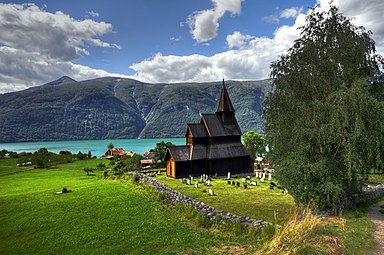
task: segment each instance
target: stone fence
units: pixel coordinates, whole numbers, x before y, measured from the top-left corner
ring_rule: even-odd
[[[193,207],[197,212],[206,217],[211,221],[215,221],[219,218],[223,222],[238,222],[245,226],[251,226],[259,228],[262,228],[267,225],[272,224],[262,220],[258,220],[252,219],[248,217],[244,217],[235,215],[228,212],[217,210],[214,208],[201,202],[195,200],[172,189],[165,186],[156,180],[145,175],[146,174],[139,173],[139,182],[147,184],[153,187],[159,192],[165,194],[167,201],[172,204],[180,204]]]
[[[384,182],[382,182],[382,183],[374,187],[370,187],[370,186],[363,188],[363,189],[362,193],[351,196],[343,199],[338,209],[342,211],[347,210],[353,209],[354,208],[358,205],[376,197],[380,195],[384,194]]]

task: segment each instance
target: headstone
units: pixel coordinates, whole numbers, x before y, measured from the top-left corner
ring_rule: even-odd
[[[266,175],[265,172],[263,174],[262,172],[262,177],[264,180]]]
[[[272,189],[274,189],[274,185],[271,183],[269,188]]]
[[[236,184],[239,188],[240,186],[240,182],[236,182]]]
[[[191,176],[190,179],[191,183],[192,182],[194,181],[194,177]]]
[[[191,180],[189,179],[187,179],[187,185],[190,185],[191,184]]]
[[[258,178],[259,176],[258,172],[255,172],[255,177]]]
[[[207,180],[206,183],[207,187],[208,186],[212,185],[210,184],[210,180]]]
[[[250,183],[251,185],[256,186],[257,186],[257,182],[255,180],[251,180]]]
[[[198,188],[198,183],[196,182],[194,187],[197,188]]]
[[[270,172],[268,175],[268,180],[271,181],[272,179],[272,174]]]
[[[251,176],[247,176],[246,179],[249,180],[251,179]]]
[[[245,181],[243,184],[243,188],[246,189],[247,189],[247,183]]]
[[[265,179],[261,178],[260,180],[263,184],[265,181]]]
[[[285,187],[283,191],[285,193],[283,194],[288,194],[288,191]]]
[[[209,194],[212,196],[214,196],[214,191],[211,189],[209,189]]]
[[[203,177],[200,178],[200,183],[203,183]]]
[[[160,169],[158,172],[159,176],[161,173]]]
[[[230,186],[231,182],[229,179],[227,182]]]
[[[216,172],[214,177],[217,178],[218,176],[218,174]]]
[[[232,181],[232,185],[235,185],[236,184],[235,181]]]
[[[228,172],[228,177],[226,178],[231,179],[231,174],[232,173]]]
[[[242,182],[245,183],[246,183],[246,178],[242,178]]]
[[[180,182],[183,183],[183,179],[180,179]]]
[[[183,183],[186,183],[186,178],[183,178]]]

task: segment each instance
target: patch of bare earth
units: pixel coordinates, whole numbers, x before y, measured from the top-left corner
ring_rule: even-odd
[[[383,255],[384,253],[384,205],[384,201],[381,201],[368,208],[367,215],[370,220],[374,223],[376,227],[374,236],[376,245],[373,255]]]

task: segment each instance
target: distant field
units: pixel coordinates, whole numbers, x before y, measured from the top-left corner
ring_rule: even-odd
[[[165,172],[155,178],[167,186],[195,199],[201,201],[218,209],[230,212],[242,216],[247,216],[256,219],[260,219],[279,224],[286,223],[290,218],[295,207],[293,197],[288,194],[283,194],[281,189],[275,188],[271,190],[269,186],[270,181],[266,180],[265,183],[261,183],[259,179],[253,177],[251,178],[257,181],[258,186],[251,186],[249,180],[247,189],[242,188],[242,178],[232,178],[231,181],[241,182],[241,187],[229,185],[224,178],[212,179],[211,186],[207,186],[200,182],[197,189],[192,185],[187,185],[182,183],[178,180],[166,178]],[[208,189],[214,190],[216,196],[209,196]],[[195,177],[193,184],[198,181]],[[274,183],[277,181],[273,179]]]
[[[146,191],[141,187],[128,182],[105,180],[101,178],[102,173],[97,173],[93,176],[87,176],[83,169],[85,167],[94,167],[99,160],[89,160],[60,165],[55,170],[40,169],[0,176],[0,254],[211,254],[228,249],[239,247],[247,253],[256,250],[257,241],[250,237],[227,233],[210,229],[199,227],[181,216],[178,212],[150,197]],[[15,159],[0,160],[1,171],[5,171],[4,167],[15,165]],[[74,191],[70,193],[56,195],[64,186]]]

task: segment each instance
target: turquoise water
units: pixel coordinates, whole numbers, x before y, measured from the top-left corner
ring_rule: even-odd
[[[104,154],[107,150],[107,146],[111,141],[116,148],[123,148],[126,152],[132,151],[141,154],[152,149],[156,147],[156,143],[163,141],[167,142],[171,142],[176,145],[185,145],[185,138],[154,138],[152,139],[127,139],[105,140],[89,140],[67,141],[34,142],[5,143],[0,143],[0,150],[7,149],[5,150],[16,152],[34,152],[41,148],[46,148],[52,152],[58,153],[63,150],[68,150],[75,154],[80,151],[83,153],[88,153],[88,151],[91,151],[92,155],[99,157]]]

